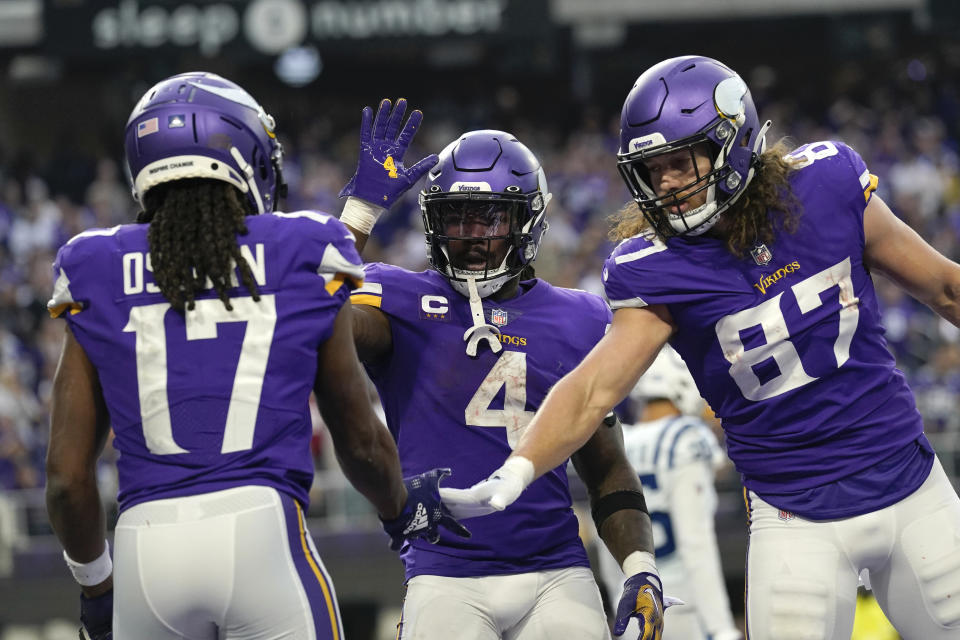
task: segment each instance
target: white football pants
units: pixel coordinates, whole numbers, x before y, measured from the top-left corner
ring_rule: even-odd
[[[904,640],[960,640],[960,500],[937,459],[928,478],[916,492],[885,509],[842,520],[811,521],[775,508],[750,491],[747,496],[750,530],[747,569],[747,628],[749,640],[849,640],[852,631],[860,570],[866,569],[877,601]]]
[[[343,634],[334,589],[307,531],[300,506],[290,497],[271,488],[250,486],[188,497],[159,500],[135,505],[120,515],[115,532],[115,549],[113,637],[117,640],[267,640],[343,640]]]
[[[398,640],[555,640],[562,638],[581,640],[609,640],[610,635],[598,587],[590,569],[581,567],[509,575],[459,578],[423,575],[412,578],[408,584],[398,636]]]

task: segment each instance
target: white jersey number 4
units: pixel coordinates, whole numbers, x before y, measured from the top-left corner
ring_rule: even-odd
[[[504,351],[494,366],[481,383],[465,409],[465,422],[467,426],[486,427],[506,427],[508,444],[513,450],[534,415],[533,411],[525,410],[527,397],[526,385],[527,375],[526,352]],[[491,402],[505,386],[504,409],[490,409]]]

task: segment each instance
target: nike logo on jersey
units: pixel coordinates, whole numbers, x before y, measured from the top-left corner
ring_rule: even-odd
[[[403,530],[403,534],[407,535],[414,531],[415,531],[425,528],[428,524],[427,513],[423,503],[418,503],[416,512],[407,527]]]
[[[800,270],[800,266],[798,261],[794,261],[775,271],[773,274],[763,276],[758,282],[752,285],[759,290],[764,296],[769,288],[787,275]]]

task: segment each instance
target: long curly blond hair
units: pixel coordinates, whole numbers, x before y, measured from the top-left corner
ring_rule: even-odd
[[[782,140],[758,156],[754,177],[741,197],[724,215],[730,222],[725,237],[727,249],[734,255],[742,259],[756,243],[772,243],[778,229],[792,233],[796,230],[801,212],[800,204],[793,193],[788,180],[790,173],[796,169],[794,162],[785,157],[791,148]],[[635,202],[631,201],[609,217],[612,227],[608,235],[615,243],[653,228]]]

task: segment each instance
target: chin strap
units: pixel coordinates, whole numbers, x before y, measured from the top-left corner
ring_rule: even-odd
[[[765,151],[766,145],[765,134],[772,124],[772,120],[767,120],[760,128],[752,148],[753,159]],[[755,166],[751,161],[743,188],[742,188],[723,204],[726,211],[737,202],[746,190],[755,173]],[[695,236],[701,235],[710,229],[719,221],[721,214],[712,214],[712,216],[707,222],[703,223],[692,231],[688,231],[686,235]],[[706,212],[706,207],[717,208],[715,197],[715,185],[709,185],[706,203],[699,208]],[[721,165],[726,158],[720,158],[716,164]],[[690,212],[683,217],[687,217],[697,212]]]
[[[493,353],[499,353],[503,348],[499,338],[500,332],[498,328],[485,322],[481,298],[474,277],[467,276],[466,280],[469,293],[469,302],[474,325],[466,330],[463,336],[464,341],[467,342],[466,351],[467,355],[473,357],[477,356],[478,346],[481,340],[486,340]]]
[[[265,210],[264,204],[256,184],[254,177],[254,169],[243,157],[239,150],[235,147],[231,146],[229,151],[240,169],[243,173],[246,182],[254,198],[257,208],[259,214],[263,214]]]

